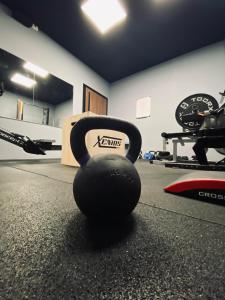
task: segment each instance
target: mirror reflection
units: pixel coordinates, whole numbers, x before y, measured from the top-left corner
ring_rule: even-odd
[[[31,62],[27,62],[0,48],[0,117],[15,119],[29,122],[58,127],[62,127],[63,119],[68,116],[72,115],[73,105],[73,86],[49,73],[45,70]]]

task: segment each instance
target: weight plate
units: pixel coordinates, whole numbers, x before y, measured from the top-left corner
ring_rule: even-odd
[[[185,122],[182,120],[182,116],[185,115],[194,113],[196,111],[202,112],[207,111],[211,111],[217,109],[219,107],[218,103],[216,99],[210,95],[202,93],[198,93],[200,94],[194,94],[190,96],[189,96],[182,101],[181,101],[176,110],[175,115],[177,121],[179,125],[186,129],[193,130],[199,129],[201,127],[203,120],[202,118],[202,121],[198,120],[195,121]]]

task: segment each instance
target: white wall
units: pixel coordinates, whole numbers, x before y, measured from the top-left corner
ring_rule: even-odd
[[[10,118],[15,119],[17,114],[17,101],[19,97],[17,99],[16,95],[11,93],[12,92],[5,91],[3,95],[0,98],[0,116],[6,117]]]
[[[83,89],[83,83],[91,87],[107,97],[109,97],[109,84],[83,63],[43,33],[34,31],[33,29],[27,28],[12,18],[11,19],[10,12],[0,3],[0,48],[1,48],[25,60],[38,65],[57,77],[73,85],[74,86],[73,95],[73,114],[82,113]],[[60,140],[61,130],[62,129],[45,126],[11,120],[0,118],[0,126],[7,129],[23,134],[29,135],[33,138],[54,139]],[[0,159],[14,159],[35,158],[39,159],[41,157],[27,154],[17,147],[2,141],[0,141]],[[54,154],[49,154],[46,158],[52,157]],[[59,157],[59,151],[54,155]],[[11,153],[9,149],[14,149]]]
[[[35,123],[42,124],[43,110],[42,108],[48,108],[50,109],[49,114],[49,125],[53,125],[55,106],[45,102],[39,101],[35,99],[35,106],[25,104],[32,104],[33,100],[27,97],[12,93],[8,91],[5,91],[3,95],[1,96],[0,101],[0,117],[5,117],[9,118],[16,119],[17,111],[17,100],[20,99],[24,102],[24,111],[23,120]],[[40,107],[35,107],[38,106]]]
[[[69,116],[73,115],[73,103],[72,99],[55,106],[54,113],[54,126],[61,127],[62,129],[64,119]]]
[[[40,110],[29,109],[32,107],[25,105],[24,114],[24,121],[15,120],[16,116],[17,102],[18,97],[14,94],[7,91],[5,91],[3,95],[0,99],[0,128],[6,129],[6,130],[23,135],[28,136],[32,139],[46,139],[55,140],[55,144],[62,145],[62,129],[56,127],[62,127],[63,122],[64,118],[73,114],[73,103],[72,99],[58,105],[54,106],[36,100],[35,103],[37,105],[48,107],[50,108],[50,124],[54,123],[54,127],[41,124],[43,112]],[[23,149],[0,139],[0,160],[27,159],[38,159],[61,158],[61,151],[46,151],[46,156],[29,154],[23,151]],[[27,103],[31,102],[32,100],[23,96],[22,99]],[[25,111],[27,107],[29,111]],[[4,106],[1,102],[4,101]],[[33,124],[38,123],[40,124]]]
[[[83,63],[43,33],[34,31],[33,29],[27,28],[10,17],[5,11],[4,6],[0,5],[0,47],[5,50],[25,60],[29,61],[42,67],[52,74],[73,85],[74,86],[73,109],[74,114],[82,112],[83,83],[84,83],[96,90],[100,93],[108,97],[109,93],[109,84]]]
[[[62,127],[64,119],[69,116],[73,115],[73,100],[71,99],[57,105],[52,105],[48,103],[36,100],[35,101],[35,106],[25,104],[31,104],[33,103],[32,99],[12,93],[6,90],[2,96],[1,95],[0,102],[0,117],[4,117],[14,119],[16,119],[17,113],[17,100],[20,99],[24,102],[24,111],[23,120],[34,123],[42,124],[43,112],[42,108],[50,108],[49,115],[49,125],[56,127]]]
[[[143,71],[121,80],[113,84],[110,89],[109,102],[109,114],[126,119],[136,124],[139,128],[141,132],[143,140],[143,150],[162,150],[162,141],[161,134],[163,131],[168,132],[180,132],[181,128],[177,123],[175,119],[175,111],[178,104],[186,97],[192,94],[201,92],[209,94],[220,100],[219,92],[225,90],[225,41],[197,50],[149,69]],[[150,96],[152,101],[151,114],[151,118],[135,120],[135,116],[136,100],[146,96]],[[191,148],[194,144],[188,144],[183,147],[179,147],[179,154],[184,155],[193,155]],[[217,159],[218,155],[212,148],[209,152],[209,159]],[[167,148],[172,151],[171,147]]]

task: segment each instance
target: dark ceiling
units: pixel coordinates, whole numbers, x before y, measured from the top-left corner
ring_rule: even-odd
[[[81,11],[80,6],[84,1],[77,0],[3,0],[2,2],[9,7],[13,11],[15,16],[22,14],[25,21],[29,19],[38,26],[40,30],[44,32],[54,40],[94,70],[109,82],[113,82],[134,73],[161,63],[191,51],[224,39],[225,37],[225,0],[120,0],[127,11],[127,16],[126,20],[109,33],[102,35],[94,28]]]
[[[0,50],[0,83],[3,83],[4,89],[18,96],[25,96],[33,100],[33,88],[29,89],[20,85],[16,84],[10,80],[13,74],[17,72],[27,77],[33,78],[33,74],[29,71],[23,68],[25,61],[1,49]],[[73,86],[62,80],[50,74],[46,78],[42,78],[37,76],[35,79],[37,83],[34,89],[34,100],[37,100],[55,105],[62,103],[73,98]]]

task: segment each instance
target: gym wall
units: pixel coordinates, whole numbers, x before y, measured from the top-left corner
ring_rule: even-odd
[[[56,106],[49,105],[50,109],[50,126],[21,121],[11,119],[2,117],[4,114],[10,117],[9,113],[11,113],[11,118],[15,118],[17,108],[16,103],[17,99],[14,94],[5,91],[4,95],[4,99],[7,103],[7,105],[2,106],[3,110],[1,110],[0,123],[0,127],[19,134],[26,135],[33,139],[42,139],[42,138],[54,140],[56,141],[56,144],[61,145],[62,141],[61,142],[62,129],[56,127],[61,127],[64,119],[71,114],[73,103],[72,99]],[[19,159],[42,159],[57,158],[61,158],[61,151],[47,151],[45,156],[34,155],[26,153],[20,148],[12,144],[10,144],[0,139],[0,160]],[[32,113],[32,118],[33,122],[42,120],[42,116],[41,118],[40,115],[35,116],[35,109]],[[46,106],[46,103],[35,101],[41,106]],[[23,96],[24,101],[28,103],[29,99]],[[51,126],[54,121],[54,126],[55,127]],[[27,119],[24,114],[24,119]]]
[[[109,93],[109,84],[93,71],[63,48],[40,31],[37,32],[32,29],[26,27],[13,19],[10,15],[10,11],[5,10],[4,6],[0,2],[0,48],[5,50],[27,61],[29,61],[42,67],[52,74],[74,86],[73,101],[73,107],[70,114],[82,113],[83,97],[83,83],[92,87],[108,97]],[[27,135],[33,138],[54,139],[61,141],[61,129],[52,127],[5,119],[1,118],[0,123],[1,127],[23,134]],[[1,153],[0,159],[41,159],[40,156],[27,154],[18,147],[5,142],[1,141],[0,145]],[[54,153],[49,151],[46,156],[42,156],[41,158],[45,158],[60,157],[60,150]],[[61,108],[56,109],[58,115],[65,110]]]
[[[56,127],[62,127],[63,121],[65,118],[72,115],[73,107],[73,98],[65,102],[61,103],[57,105],[52,105],[48,103],[36,100],[35,98],[35,105],[42,107],[50,108],[49,115],[49,125]],[[17,112],[17,100],[22,99],[26,103],[32,104],[32,100],[24,96],[16,95],[8,91],[5,91],[3,96],[0,99],[0,118],[3,117],[15,119]],[[24,120],[29,121],[33,123],[42,123],[42,113],[41,109],[35,109],[31,106],[26,106],[25,104],[24,111]]]
[[[192,94],[203,92],[214,96],[219,102],[220,98],[219,93],[225,89],[225,41],[197,50],[152,68],[150,68],[114,83],[110,89],[109,114],[126,119],[137,125],[141,132],[143,140],[143,150],[162,150],[162,143],[161,132],[181,132],[182,128],[177,123],[175,117],[175,111],[178,104],[186,97]],[[136,100],[146,96],[151,96],[151,117],[144,119],[135,119]],[[178,154],[183,155],[193,155],[192,148],[193,144],[187,144],[183,147],[178,145]],[[208,153],[209,159],[223,158],[215,150],[210,149]],[[168,150],[172,152],[171,141]]]
[[[4,6],[0,5],[0,47],[5,50],[25,60],[29,61],[42,67],[52,74],[73,85],[74,86],[73,109],[74,114],[82,112],[83,90],[83,83],[84,83],[92,87],[108,97],[109,91],[109,84],[83,63],[72,55],[66,50],[40,31],[37,32],[32,29],[26,27],[16,21],[5,11]]]
[[[16,118],[17,110],[17,101],[18,99],[22,99],[24,103],[32,104],[33,103],[32,99],[29,98],[24,96],[17,95],[8,91],[5,91],[3,95],[0,99],[0,117],[6,117],[14,119]],[[45,107],[50,109],[49,114],[49,125],[53,125],[55,106],[52,105],[45,102],[39,101],[35,98],[35,105],[40,106],[40,109],[34,109],[34,107],[25,105],[24,108],[24,120],[36,123],[41,123],[43,114],[41,107]]]
[[[73,100],[72,99],[62,103],[55,106],[54,115],[54,126],[62,128],[63,122],[65,118],[70,116],[72,115],[71,111],[72,111],[73,104]]]

